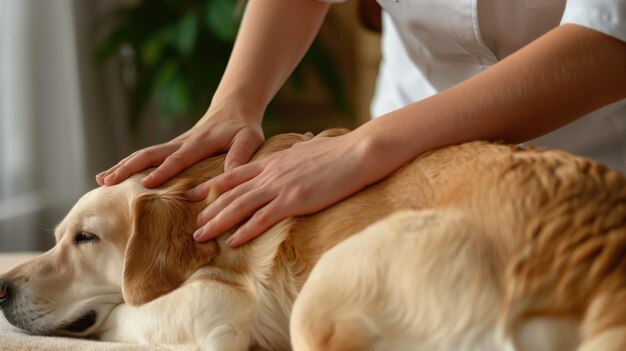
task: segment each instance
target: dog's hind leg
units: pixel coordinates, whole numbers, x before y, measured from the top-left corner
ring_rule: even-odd
[[[382,351],[449,350],[462,349],[461,345],[483,350],[505,350],[504,344],[495,334],[496,312],[499,296],[491,265],[495,261],[484,259],[489,251],[489,242],[464,214],[455,210],[425,210],[395,214],[374,224],[344,241],[325,253],[312,271],[294,305],[290,325],[293,349],[297,351]]]
[[[225,324],[213,328],[199,345],[202,345],[201,349],[207,351],[221,351],[225,350],[242,351],[247,351],[250,346],[250,340],[246,335],[245,331],[237,330],[233,325]]]
[[[596,295],[587,310],[583,322],[581,330],[582,334],[582,343],[577,351],[593,351],[597,350],[608,351],[621,351],[626,350],[626,289],[622,288],[623,271],[618,274],[614,275],[612,280],[608,278],[610,288]]]
[[[585,340],[581,346],[577,351],[595,351],[599,350],[606,351],[621,351],[626,350],[626,327],[615,327],[617,328],[612,328],[605,331],[600,334]]]

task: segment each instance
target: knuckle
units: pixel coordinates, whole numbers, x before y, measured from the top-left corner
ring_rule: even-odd
[[[251,239],[256,235],[254,235],[257,224],[251,219],[242,224],[238,230],[239,231],[239,235],[245,239],[245,241],[247,241]]]
[[[130,172],[130,169],[128,165],[126,164],[120,165],[117,169],[110,173],[111,174],[117,173],[118,174],[125,174]]]
[[[196,226],[198,226],[205,225],[207,221],[206,220],[207,216],[206,209],[205,210],[199,213],[196,218]]]
[[[209,187],[214,189],[223,196],[228,193],[230,192],[230,188],[228,186],[229,183],[225,176],[228,173],[224,173],[214,178],[209,181]]]
[[[154,149],[148,148],[138,151],[133,157],[134,158],[151,159],[155,157],[155,153]]]
[[[228,204],[228,202],[224,196],[225,195],[223,195],[219,197],[213,202],[211,204],[206,210],[207,210],[207,212],[210,207],[213,211],[217,211],[219,214]]]
[[[308,198],[309,192],[305,187],[299,185],[294,187],[288,192],[288,198],[293,201],[300,201],[304,200]]]
[[[210,129],[200,129],[202,130],[197,130],[193,132],[190,136],[183,141],[184,144],[189,143],[194,143],[200,140],[212,139],[210,138],[211,136]]]
[[[243,224],[237,229],[237,235],[245,241],[248,241],[250,236],[249,233],[249,222],[247,222]]]
[[[207,194],[212,191],[216,196],[220,196],[220,197],[224,195],[226,190],[222,184],[223,184],[223,180],[220,178],[215,178],[210,181],[210,183],[207,183],[206,188],[205,187]]]
[[[241,213],[245,208],[245,202],[240,198],[238,198],[231,202],[230,206],[229,206],[232,211],[236,213]]]
[[[259,143],[259,140],[255,138],[245,138],[247,139],[242,139],[237,142],[239,148],[248,149],[256,148]]]
[[[171,155],[168,158],[169,163],[176,165],[183,165],[183,166],[187,164],[186,158],[181,154],[179,153],[175,153]]]
[[[209,192],[211,188],[211,183],[207,181],[200,184],[192,190],[195,192],[195,193],[203,197],[206,197]]]
[[[267,211],[261,210],[259,210],[254,216],[253,221],[256,226],[262,227],[264,228],[268,226],[270,221]]]
[[[238,175],[236,171],[238,170],[235,169],[231,171],[223,174],[222,177],[223,182],[228,183],[232,183],[236,181],[238,176]]]

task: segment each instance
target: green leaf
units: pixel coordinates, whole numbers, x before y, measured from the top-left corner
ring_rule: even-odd
[[[189,114],[193,107],[191,95],[186,82],[181,77],[175,76],[163,85],[157,88],[156,93],[157,102],[161,117],[167,119],[174,119]]]
[[[154,66],[158,61],[161,57],[164,50],[165,43],[164,39],[162,35],[156,34],[147,39],[145,43],[141,49],[141,54],[142,60],[146,65],[150,66]]]
[[[169,81],[175,78],[179,73],[179,68],[176,61],[169,60],[171,61],[167,61],[157,68],[154,83],[156,87],[158,87],[167,85]]]
[[[141,115],[150,97],[151,97],[154,86],[153,74],[147,72],[142,75],[143,79],[138,80],[138,84],[134,89],[130,91],[129,112],[129,124],[133,133],[137,133]]]
[[[137,56],[132,62],[137,80],[128,92],[129,125],[136,131],[142,112],[150,101],[156,102],[161,122],[185,117],[198,118],[207,107],[221,78],[232,49],[233,43],[241,20],[237,6],[243,0],[140,0],[132,6],[121,5],[110,15],[112,27],[93,55],[100,64],[112,56],[119,55],[120,47],[129,46]],[[346,105],[342,84],[335,66],[329,55],[315,45],[304,60],[304,64],[318,75],[334,100],[335,105],[340,107]],[[302,85],[305,79],[300,68],[290,78],[298,85]]]
[[[219,39],[226,42],[233,42],[235,39],[239,25],[240,19],[235,10],[236,0],[212,0],[207,3],[205,10],[205,19],[210,31]]]
[[[178,27],[177,40],[177,45],[178,49],[184,56],[188,56],[192,54],[196,44],[198,35],[199,27],[199,18],[198,13],[194,11],[189,13],[183,17]]]

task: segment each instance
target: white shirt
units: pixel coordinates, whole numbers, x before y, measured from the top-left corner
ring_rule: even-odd
[[[427,97],[458,83],[482,71],[560,24],[572,23],[591,28],[626,42],[626,0],[377,0],[384,9],[383,16],[382,58],[374,100],[371,106],[371,116],[377,117]],[[534,145],[564,149],[578,155],[590,157],[626,174],[626,99],[593,112],[558,130],[528,143]],[[344,0],[322,0],[333,2]]]

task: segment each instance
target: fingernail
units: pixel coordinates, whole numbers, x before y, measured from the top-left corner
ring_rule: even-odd
[[[242,165],[241,164],[241,163],[237,161],[233,161],[230,165],[229,167],[229,171],[230,171]]]
[[[194,240],[198,240],[202,235],[204,231],[204,228],[199,228],[201,229],[196,230],[193,235]]]
[[[225,242],[226,245],[230,247],[233,247],[231,246],[232,244],[235,240],[237,236],[237,235],[234,234],[230,236]]]
[[[117,172],[115,172],[111,174],[104,178],[104,183],[107,184],[108,184],[114,180],[117,174]]]
[[[151,174],[145,177],[141,180],[141,184],[146,187],[148,187],[146,183],[149,183],[152,179],[153,178]]]

